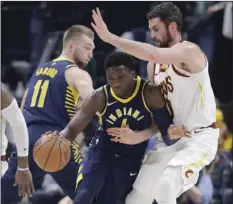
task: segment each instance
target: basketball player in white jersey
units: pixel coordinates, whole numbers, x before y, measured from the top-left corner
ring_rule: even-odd
[[[29,169],[28,162],[28,133],[26,124],[24,118],[20,109],[15,99],[5,85],[1,81],[1,120],[2,128],[1,133],[2,137],[1,158],[1,176],[3,176],[8,168],[8,164],[6,160],[6,151],[8,142],[5,134],[6,122],[9,122],[12,128],[15,144],[16,145],[18,158],[17,171],[15,175],[15,185],[18,185],[18,192],[20,196],[27,196],[31,197],[32,193],[34,190],[31,173]],[[4,186],[1,187],[4,188]]]
[[[98,9],[94,11],[92,16],[94,21],[92,25],[96,32],[102,40],[140,59],[149,61],[148,67],[149,79],[160,86],[175,125],[183,123],[186,129],[190,134],[191,138],[183,137],[172,142],[171,145],[159,145],[155,151],[150,152],[146,160],[142,166],[131,192],[127,197],[126,204],[150,204],[155,200],[160,204],[176,204],[176,198],[185,191],[193,186],[197,181],[200,170],[214,159],[217,149],[219,130],[215,128],[216,112],[215,100],[208,72],[208,62],[204,54],[198,46],[190,42],[182,42],[181,36],[182,22],[182,15],[180,10],[170,2],[168,3],[162,3],[153,8],[148,14],[149,27],[153,39],[156,43],[157,47],[144,43],[129,40],[121,38],[111,33],[104,22]],[[118,129],[111,135],[119,137],[118,141],[125,143],[136,143],[149,138],[149,134],[136,134],[128,128]]]

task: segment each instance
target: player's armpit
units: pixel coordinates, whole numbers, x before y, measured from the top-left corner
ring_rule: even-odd
[[[100,112],[104,109],[105,105],[105,98],[104,93],[102,89],[97,89],[99,90],[96,90],[91,94],[85,98],[81,107],[76,113],[64,130],[61,131],[60,134],[70,141],[74,141],[78,134],[84,130],[84,129],[90,122],[98,111]]]

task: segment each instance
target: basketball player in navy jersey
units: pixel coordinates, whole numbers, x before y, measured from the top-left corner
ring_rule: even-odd
[[[77,193],[74,202],[76,204],[92,204],[95,198],[97,198],[96,203],[105,204],[121,204],[125,203],[125,197],[129,192],[140,168],[141,164],[148,142],[146,140],[136,145],[127,145],[113,142],[114,138],[108,135],[108,129],[114,127],[121,127],[128,126],[135,131],[139,131],[151,127],[153,121],[155,120],[161,133],[167,137],[167,141],[171,143],[175,141],[169,139],[167,135],[167,131],[172,121],[168,111],[165,107],[164,99],[159,89],[154,85],[143,80],[139,77],[135,75],[135,65],[131,56],[125,53],[119,52],[115,52],[106,57],[104,66],[109,84],[96,90],[89,96],[84,101],[81,108],[71,120],[64,130],[60,131],[60,135],[71,141],[75,140],[76,135],[82,131],[95,115],[98,111],[99,115],[100,127],[96,134],[92,140],[88,151],[79,170],[77,181]],[[145,130],[145,134],[151,135],[153,128]]]
[[[89,94],[93,91],[92,81],[90,75],[83,69],[88,63],[92,57],[94,46],[94,32],[85,26],[78,25],[74,25],[65,32],[63,39],[63,47],[62,54],[58,58],[39,67],[32,76],[29,83],[23,111],[24,116],[27,124],[29,135],[29,164],[32,175],[35,188],[36,189],[40,188],[42,180],[46,172],[39,168],[33,160],[33,155],[32,153],[34,144],[41,136],[45,132],[49,130],[60,130],[64,129],[74,114],[75,114],[77,105]],[[73,155],[68,165],[62,170],[52,174],[53,177],[67,195],[74,199],[75,193],[75,182],[77,175],[78,168],[81,157],[78,150],[77,143],[72,144]],[[13,187],[14,181],[14,177],[17,167],[17,156],[15,151],[9,162],[9,167],[1,181],[2,201],[3,204],[14,204],[18,202],[19,198],[17,194],[17,187]]]

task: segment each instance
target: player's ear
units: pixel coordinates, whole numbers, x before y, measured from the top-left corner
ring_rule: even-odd
[[[171,22],[169,25],[169,29],[171,33],[174,33],[177,29],[177,24],[175,22]]]
[[[73,50],[73,44],[71,42],[68,46],[69,53],[70,52],[74,51]]]

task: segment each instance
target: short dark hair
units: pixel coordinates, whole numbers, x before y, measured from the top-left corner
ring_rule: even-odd
[[[131,71],[135,71],[136,69],[136,64],[132,56],[126,53],[118,51],[116,51],[111,53],[105,58],[104,63],[104,70],[106,71],[108,68],[122,65],[126,67],[127,69]]]
[[[175,22],[177,25],[177,29],[180,33],[181,32],[183,25],[182,15],[180,9],[175,5],[171,2],[166,2],[162,3],[153,7],[151,11],[147,14],[147,18],[148,20],[151,19],[158,17],[163,21],[167,21],[168,23]]]
[[[85,26],[81,25],[74,25],[72,26],[65,31],[63,38],[63,48],[69,40],[75,37],[78,37],[82,35],[85,35],[89,37],[94,40],[94,32],[89,28]]]

